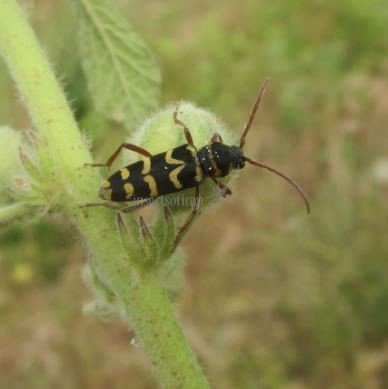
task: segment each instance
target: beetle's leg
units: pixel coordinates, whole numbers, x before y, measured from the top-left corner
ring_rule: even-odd
[[[155,198],[149,198],[143,202],[136,205],[130,206],[123,208],[120,209],[120,212],[127,213],[135,211],[143,208],[149,205],[155,201]]]
[[[177,117],[178,115],[179,106],[178,104],[173,114],[174,122],[177,124],[183,127],[184,129],[184,133],[188,144],[193,145],[194,145],[192,136],[190,131],[186,125]]]
[[[171,252],[172,253],[174,252],[178,245],[180,243],[188,229],[194,220],[199,210],[200,202],[199,190],[199,186],[195,186],[195,192],[194,203],[191,211],[189,215],[182,226],[180,228],[177,234],[172,247]]]
[[[211,178],[216,185],[222,190],[222,194],[224,198],[225,197],[232,194],[232,192],[230,188],[214,177],[211,177]]]
[[[122,208],[119,206],[111,204],[107,202],[95,203],[89,203],[78,206],[81,208],[92,207],[99,206],[103,206],[110,209],[116,210],[121,212],[126,213],[138,210],[150,204],[154,201],[155,201],[155,198],[149,198],[143,202],[136,205],[133,205]]]
[[[118,206],[106,202],[102,202],[100,203],[87,203],[79,206],[79,208],[94,207],[99,206],[103,206],[110,209],[116,210],[120,210],[122,209]]]
[[[220,134],[218,133],[214,133],[211,139],[211,143],[212,143],[216,142],[223,143],[223,141]]]
[[[109,158],[106,163],[86,163],[85,166],[98,167],[106,166],[106,167],[110,168],[113,163],[118,156],[121,150],[121,149],[125,148],[125,149],[133,151],[146,157],[151,157],[152,155],[151,153],[139,146],[128,143],[122,143]]]

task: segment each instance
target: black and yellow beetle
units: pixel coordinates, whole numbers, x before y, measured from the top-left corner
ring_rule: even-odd
[[[191,213],[179,231],[175,240],[174,249],[194,218],[199,208],[199,185],[207,178],[212,179],[217,186],[222,189],[225,196],[233,192],[218,179],[228,175],[232,169],[243,169],[246,163],[266,169],[280,176],[286,180],[297,190],[304,200],[308,213],[310,209],[308,199],[301,187],[288,177],[275,169],[246,157],[242,152],[247,134],[250,129],[261,100],[264,94],[268,79],[266,79],[263,84],[250,114],[248,121],[244,127],[239,146],[235,145],[230,146],[223,143],[220,135],[215,133],[208,144],[197,150],[189,129],[178,117],[178,106],[173,115],[174,122],[183,127],[184,132],[187,143],[167,151],[154,155],[139,146],[127,143],[122,143],[111,156],[105,164],[89,164],[89,166],[111,166],[123,148],[136,152],[145,158],[129,165],[115,172],[104,181],[99,192],[99,197],[107,202],[86,204],[85,206],[94,206],[100,205],[126,212],[130,212],[141,208],[153,202],[157,197],[195,187],[195,199]],[[138,203],[122,208],[116,207],[108,202],[135,202]]]

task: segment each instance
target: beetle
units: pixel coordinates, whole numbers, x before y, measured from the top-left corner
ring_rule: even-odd
[[[85,204],[84,206],[96,206],[100,205],[118,210],[122,212],[131,212],[142,208],[152,203],[157,197],[191,188],[195,189],[194,203],[191,212],[177,234],[174,244],[175,248],[194,219],[199,210],[200,200],[199,186],[206,178],[210,178],[223,192],[224,196],[232,194],[231,190],[218,179],[228,175],[232,170],[244,168],[246,163],[266,169],[288,181],[299,193],[305,203],[308,214],[310,210],[308,198],[301,187],[285,174],[265,164],[255,161],[244,155],[243,150],[247,135],[252,125],[269,80],[265,78],[241,135],[239,145],[225,145],[217,132],[212,136],[208,144],[198,149],[194,144],[190,129],[178,118],[179,104],[173,114],[174,123],[182,127],[187,143],[162,153],[153,155],[142,147],[128,143],[122,143],[114,152],[105,163],[85,164],[91,166],[105,166],[110,168],[122,149],[126,149],[142,155],[143,159],[122,168],[111,175],[104,181],[98,193],[99,197],[106,202]],[[136,205],[130,205],[123,208],[116,207],[108,202],[133,202],[137,201]]]

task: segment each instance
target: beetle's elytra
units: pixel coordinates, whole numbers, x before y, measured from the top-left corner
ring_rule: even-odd
[[[190,188],[200,184],[203,180],[203,171],[200,166],[197,149],[191,145],[183,145],[171,150],[154,155],[134,163],[116,172],[109,177],[100,190],[99,195],[102,199],[117,202],[129,201],[153,198],[162,195],[176,192],[186,188]]]
[[[192,211],[179,231],[175,240],[174,249],[178,243],[189,225],[193,220],[199,208],[199,186],[207,178],[211,178],[219,188],[223,189],[226,196],[232,193],[219,179],[228,175],[232,169],[243,169],[246,163],[266,169],[280,176],[286,180],[297,190],[304,200],[308,212],[310,212],[308,199],[301,187],[288,177],[277,170],[262,163],[257,162],[245,156],[243,152],[246,137],[250,129],[269,80],[266,79],[261,88],[244,129],[241,137],[239,146],[235,145],[230,146],[224,144],[219,134],[215,133],[208,144],[198,149],[195,146],[189,129],[178,117],[178,106],[173,115],[174,122],[183,127],[184,132],[187,143],[170,150],[154,155],[139,146],[127,143],[122,143],[111,156],[105,164],[89,164],[93,166],[105,166],[110,167],[123,148],[139,153],[144,158],[117,171],[104,181],[99,192],[99,197],[106,201],[102,203],[91,203],[84,206],[102,205],[110,208],[117,209],[123,212],[130,212],[148,205],[159,196],[176,192],[190,188],[195,188],[195,199]],[[122,208],[116,207],[109,202],[133,202],[137,201],[136,205],[132,205]]]

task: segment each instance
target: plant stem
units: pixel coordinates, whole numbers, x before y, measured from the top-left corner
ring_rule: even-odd
[[[106,287],[113,293],[124,308],[127,318],[153,364],[155,373],[161,385],[167,389],[180,388],[207,388],[208,386],[196,359],[178,325],[170,302],[157,277],[152,270],[145,272],[139,270],[122,246],[112,212],[103,208],[80,209],[79,205],[88,202],[95,197],[100,181],[99,174],[93,169],[84,167],[84,163],[92,161],[92,157],[84,143],[64,94],[32,30],[26,21],[20,8],[15,0],[0,0],[0,52],[4,57],[28,110],[33,123],[47,147],[47,165],[52,167],[45,179],[55,183],[56,192],[52,197],[57,199],[58,204],[81,232],[92,251],[91,262],[92,269]]]

